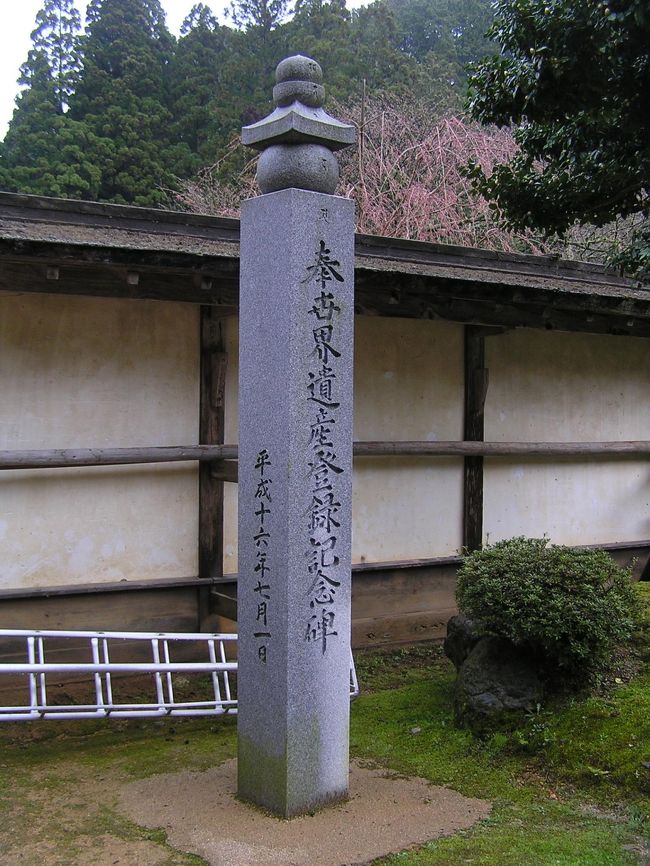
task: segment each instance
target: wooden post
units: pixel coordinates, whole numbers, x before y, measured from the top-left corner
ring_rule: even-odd
[[[200,364],[200,412],[199,439],[201,445],[216,445],[224,443],[224,397],[227,357],[224,351],[223,322],[219,309],[202,305],[200,316],[201,359]],[[213,578],[223,575],[223,480],[214,476],[211,463],[201,462],[199,466],[199,533],[198,542],[200,578]],[[199,589],[199,626],[208,614],[209,600],[209,588]]]
[[[482,442],[484,438],[484,407],[488,384],[488,372],[485,368],[485,339],[482,329],[469,325],[465,327],[464,352],[464,440]],[[464,503],[463,526],[463,546],[469,550],[477,550],[482,546],[483,523],[483,456],[465,456],[464,461]]]

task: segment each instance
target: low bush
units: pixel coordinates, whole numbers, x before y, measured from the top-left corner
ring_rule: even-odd
[[[545,661],[568,672],[604,669],[615,645],[630,638],[637,621],[639,606],[628,571],[617,566],[605,551],[574,548],[550,544],[548,540],[519,537],[496,543],[466,556],[458,574],[457,600],[461,610],[475,620],[483,633],[504,637],[542,657]]]

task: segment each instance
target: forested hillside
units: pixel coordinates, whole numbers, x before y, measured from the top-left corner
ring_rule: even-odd
[[[344,0],[299,0],[291,11],[288,0],[234,0],[229,10],[230,27],[219,24],[208,7],[199,3],[189,11],[178,39],[169,33],[160,0],[90,0],[84,30],[72,0],[44,0],[32,37],[33,45],[20,71],[20,91],[12,121],[0,151],[0,188],[13,191],[154,206],[167,201],[168,192],[207,166],[219,165],[212,177],[225,182],[242,167],[241,153],[227,148],[242,127],[269,112],[275,64],[290,53],[306,53],[323,65],[328,95],[338,103],[357,105],[363,98],[412,105],[435,121],[459,109],[464,97],[468,63],[495,50],[483,36],[493,17],[490,0],[379,0],[359,10],[348,11]]]

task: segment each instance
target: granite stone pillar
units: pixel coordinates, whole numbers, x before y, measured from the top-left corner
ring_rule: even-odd
[[[332,119],[322,108],[321,68],[311,59],[292,56],[278,65],[274,95],[277,107],[269,117],[243,130],[242,141],[261,150],[257,177],[263,194],[242,204],[241,227],[239,438],[238,739],[238,795],[287,818],[348,796],[352,435],[354,203],[333,195],[339,170],[332,151],[354,142],[354,130]]]

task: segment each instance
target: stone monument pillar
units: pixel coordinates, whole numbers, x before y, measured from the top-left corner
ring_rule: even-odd
[[[242,203],[241,226],[239,433],[238,741],[238,795],[283,817],[295,816],[348,796],[350,627],[354,206],[350,200],[334,196],[339,167],[333,151],[354,143],[354,129],[335,120],[323,110],[322,71],[316,61],[297,55],[278,64],[273,94],[277,108],[266,118],[242,130],[242,142],[260,150],[257,176],[262,195]]]

